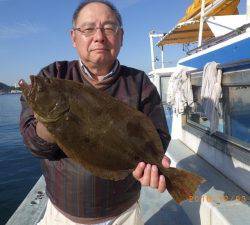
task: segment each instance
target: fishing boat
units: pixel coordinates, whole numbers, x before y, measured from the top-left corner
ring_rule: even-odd
[[[171,113],[171,133],[174,150],[170,149],[167,154],[175,163],[177,167],[192,170],[204,176],[208,182],[206,188],[201,188],[200,195],[190,197],[194,202],[187,203],[182,206],[193,224],[250,224],[249,209],[250,193],[250,139],[249,131],[250,125],[249,120],[250,110],[249,106],[250,74],[250,1],[246,1],[247,11],[246,15],[238,15],[237,7],[240,0],[194,0],[187,10],[185,15],[174,28],[165,34],[150,33],[152,70],[150,74],[151,81],[156,85],[162,99],[166,103],[170,77],[181,68],[186,70],[191,82],[195,107],[182,113],[175,112]],[[222,97],[219,103],[221,110],[218,126],[214,133],[210,128],[210,121],[204,113],[202,106],[201,93],[203,78],[206,65],[214,61],[218,64],[217,69],[222,71]],[[176,67],[167,68],[163,66],[155,69],[156,62],[154,52],[154,39],[158,39],[157,46],[161,48],[161,61],[164,62],[163,51],[168,45],[179,44],[197,46],[187,52],[186,56],[178,60]],[[214,170],[204,170],[204,164],[211,166]],[[222,174],[220,178],[214,178],[218,173]]]
[[[238,15],[237,7],[240,0],[194,0],[187,10],[185,15],[173,29],[165,34],[150,33],[152,70],[149,74],[151,81],[155,84],[164,104],[167,104],[167,92],[170,76],[180,68],[185,68],[190,76],[195,103],[200,104],[200,93],[202,84],[203,68],[208,62],[217,61],[222,72],[222,88],[223,92],[222,111],[217,132],[211,133],[208,118],[200,111],[201,107],[179,114],[166,108],[167,118],[172,138],[166,155],[171,158],[171,166],[183,168],[201,175],[207,180],[188,201],[183,202],[180,206],[175,203],[167,192],[161,194],[153,190],[142,188],[140,202],[144,221],[149,225],[167,224],[174,225],[211,225],[215,224],[222,225],[245,225],[250,224],[250,209],[249,205],[250,181],[250,156],[249,139],[250,122],[249,118],[250,108],[249,96],[250,88],[250,59],[249,42],[250,0],[247,1],[247,15]],[[41,177],[6,225],[28,225],[35,224],[42,218],[46,205],[47,199],[45,188],[44,178]],[[175,67],[164,67],[164,48],[171,44],[183,44],[188,45],[195,42],[199,45],[188,52],[186,56],[180,59]],[[154,52],[154,41],[157,37],[157,45],[162,50],[161,59],[161,68],[156,68],[156,58]]]

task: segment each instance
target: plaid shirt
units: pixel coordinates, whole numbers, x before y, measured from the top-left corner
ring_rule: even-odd
[[[51,144],[38,137],[36,133],[36,120],[31,110],[23,97],[21,97],[22,109],[20,120],[20,130],[26,145],[35,156],[42,158],[42,168],[46,183],[46,191],[49,198],[55,206],[68,215],[78,218],[108,218],[118,215],[130,207],[138,200],[140,192],[140,183],[134,179],[131,174],[123,180],[117,181],[106,180],[94,176],[79,164],[68,158],[56,144]],[[119,64],[116,70],[110,79],[106,79],[95,85],[112,96],[145,113],[153,122],[158,132],[163,144],[165,151],[170,140],[164,112],[159,95],[155,87],[143,71],[123,66]],[[39,75],[46,76],[50,76],[82,82],[86,82],[84,71],[80,65],[79,61],[63,61],[56,62],[46,67],[40,71]]]

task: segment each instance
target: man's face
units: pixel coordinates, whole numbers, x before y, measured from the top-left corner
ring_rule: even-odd
[[[105,35],[102,29],[98,29],[93,35],[89,36],[83,35],[80,31],[76,30],[71,30],[71,36],[74,48],[75,46],[81,59],[86,66],[90,68],[100,68],[104,67],[110,68],[116,59],[118,55],[120,48],[122,45],[123,33],[123,29],[118,29],[117,33],[113,35]],[[80,12],[77,19],[75,26],[77,28],[84,29],[90,26],[92,27],[103,28],[104,25],[109,24],[119,24],[114,14],[110,8],[105,5],[101,3],[90,3],[83,8]]]

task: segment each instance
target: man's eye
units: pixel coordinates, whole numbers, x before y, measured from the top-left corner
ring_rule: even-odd
[[[95,30],[95,28],[84,28],[83,31],[86,32],[90,32]]]
[[[104,29],[107,31],[113,31],[115,29],[111,27],[105,27]]]
[[[114,26],[110,25],[108,25],[103,27],[105,28],[103,29],[108,30],[115,30]]]

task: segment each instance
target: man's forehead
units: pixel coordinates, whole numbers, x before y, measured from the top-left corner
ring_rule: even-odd
[[[115,16],[115,14],[110,7],[102,3],[90,3],[88,4],[83,8],[81,10],[79,14],[79,15],[81,14],[83,15],[88,14],[95,13],[95,11],[102,12],[108,14],[112,14],[110,15]]]
[[[90,3],[84,7],[79,13],[79,15],[77,19],[80,23],[86,22],[91,23],[96,21],[93,20],[98,19],[104,17],[106,21],[114,22],[118,22],[115,14],[111,9],[110,7],[102,3]]]

